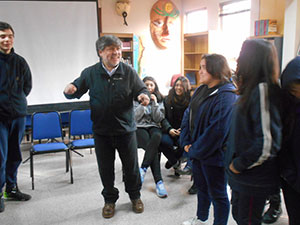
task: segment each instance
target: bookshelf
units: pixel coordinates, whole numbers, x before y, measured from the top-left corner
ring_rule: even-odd
[[[100,37],[101,37],[105,35],[113,35],[118,37],[123,43],[122,54],[123,62],[127,63],[127,64],[132,66],[137,72],[138,70],[138,58],[139,44],[139,40],[137,36],[132,33],[100,33]]]
[[[184,34],[184,66],[183,71],[184,69],[184,75],[189,78],[190,78],[194,77],[195,82],[191,82],[192,89],[193,88],[197,88],[200,84],[198,72],[200,67],[200,63],[202,55],[207,54],[209,51],[209,32],[207,31],[208,32],[203,32],[188,34]],[[193,81],[193,78],[188,80]]]
[[[269,41],[275,45],[277,52],[279,62],[280,70],[281,72],[282,66],[282,53],[283,39],[283,35],[277,34],[273,34],[275,35],[270,35],[256,36],[252,36],[248,38],[251,39],[264,39]]]

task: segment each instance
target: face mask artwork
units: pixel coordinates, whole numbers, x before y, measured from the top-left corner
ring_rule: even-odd
[[[160,49],[166,49],[169,47],[172,40],[173,35],[175,31],[176,24],[175,23],[177,19],[179,16],[179,11],[173,2],[172,2],[168,0],[158,0],[153,6],[150,13],[150,30],[152,39],[156,46]]]

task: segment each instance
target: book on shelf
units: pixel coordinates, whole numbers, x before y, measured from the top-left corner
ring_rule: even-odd
[[[131,50],[132,49],[132,45],[131,41],[123,41],[122,43],[123,47],[122,45],[122,50]]]
[[[255,36],[260,36],[276,34],[277,32],[277,21],[273,19],[268,19],[266,20],[259,20],[255,21],[255,30],[254,32]]]
[[[190,73],[186,73],[185,75],[188,79],[191,85],[196,85],[196,76],[195,72],[188,72]]]

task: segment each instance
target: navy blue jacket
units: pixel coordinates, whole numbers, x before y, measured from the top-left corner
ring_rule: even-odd
[[[226,155],[226,166],[229,177],[228,181],[232,189],[241,192],[248,192],[266,195],[274,193],[278,190],[279,184],[279,166],[277,157],[281,146],[281,127],[282,129],[279,107],[271,98],[275,98],[275,96],[270,97],[269,88],[266,83],[261,83],[253,89],[249,101],[249,109],[245,112],[240,104],[236,104],[232,119],[232,123],[228,140]],[[241,173],[235,175],[228,167],[232,161],[234,168]],[[278,86],[278,95],[280,99],[280,91]]]
[[[32,86],[32,80],[30,68],[24,58],[14,52],[13,48],[9,54],[5,54],[0,52],[0,120],[7,120],[14,119],[20,117],[26,116],[27,112],[27,102],[26,98],[29,94],[31,90]]]
[[[136,127],[134,118],[133,105],[133,100],[137,100],[137,96],[142,93],[149,94],[145,85],[133,68],[124,63],[120,62],[119,66],[113,75],[110,77],[102,66],[101,62],[84,69],[79,78],[78,78],[72,83],[77,87],[77,91],[72,95],[64,95],[68,98],[79,98],[89,90],[91,113],[91,118],[93,122],[93,131],[100,135],[120,135],[135,131]]]
[[[289,86],[292,82],[296,82],[300,85],[300,56],[298,56],[289,63],[285,69],[282,74],[281,79],[282,88],[285,94],[284,100],[283,115],[283,142],[282,149],[280,153],[281,175],[299,194],[300,192],[300,99],[296,99],[295,96],[291,95],[288,91]]]
[[[233,106],[238,97],[234,92],[235,88],[233,84],[227,83],[217,89],[206,98],[199,107],[194,123],[194,132],[190,134],[190,107],[185,111],[181,126],[180,142],[182,147],[191,144],[188,154],[191,159],[198,160],[207,165],[220,166],[224,166],[224,148],[229,130]],[[196,89],[192,98],[197,95],[201,88],[204,88],[204,84]]]

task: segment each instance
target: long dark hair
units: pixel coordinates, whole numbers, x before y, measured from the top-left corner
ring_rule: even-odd
[[[231,71],[229,66],[225,57],[219,54],[206,54],[202,56],[201,60],[204,59],[206,63],[206,70],[213,78],[221,80],[221,82],[229,82],[231,78]]]
[[[176,104],[183,105],[187,107],[190,101],[190,96],[191,86],[189,81],[186,77],[182,76],[181,76],[177,78],[172,87],[169,91],[168,96],[168,102],[171,106],[173,102]],[[182,96],[178,96],[175,91],[176,82],[181,81],[184,91]]]
[[[159,90],[157,83],[154,78],[150,76],[147,76],[143,78],[143,82],[145,83],[146,81],[150,81],[154,83],[155,85],[154,91],[153,93],[157,98],[157,102],[162,102],[163,98],[163,96]]]
[[[238,85],[237,93],[241,96],[238,103],[241,105],[243,110],[247,111],[250,96],[252,91],[259,83],[266,82],[269,88],[269,94],[273,94],[272,93],[277,85],[276,91],[278,87],[279,67],[277,53],[274,45],[267,41],[262,39],[255,39],[251,40],[247,40],[243,43],[239,57],[237,61],[237,68],[236,72],[237,78],[237,87]]]

